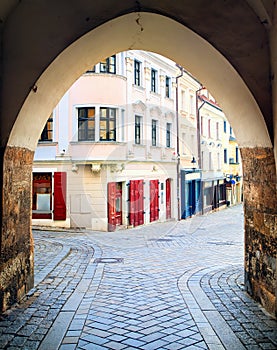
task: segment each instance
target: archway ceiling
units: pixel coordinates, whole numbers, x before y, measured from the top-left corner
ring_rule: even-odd
[[[17,114],[29,91],[45,68],[58,56],[61,51],[81,36],[94,28],[110,19],[129,12],[144,11],[153,12],[165,15],[174,19],[191,29],[204,38],[223,54],[243,78],[256,100],[264,116],[271,138],[273,133],[271,104],[270,62],[267,26],[269,26],[270,12],[272,8],[272,1],[259,2],[254,0],[247,0],[228,1],[216,0],[211,1],[201,0],[188,1],[180,0],[146,0],[136,1],[124,0],[117,2],[115,7],[112,0],[98,2],[87,0],[58,0],[30,1],[26,2],[2,0],[0,4],[0,14],[4,36],[4,75],[3,84],[14,77],[15,80],[19,73],[24,78],[24,71],[17,72],[13,64],[13,59],[21,55],[21,61],[26,70],[26,77],[17,88],[19,91],[12,104],[5,106],[5,94],[11,94],[11,88],[4,89],[3,104],[7,115],[11,115],[10,121]],[[25,43],[32,40],[32,52],[26,52]],[[30,54],[36,58],[36,64],[30,60]],[[9,39],[5,46],[5,38]],[[15,41],[19,45],[14,45]]]

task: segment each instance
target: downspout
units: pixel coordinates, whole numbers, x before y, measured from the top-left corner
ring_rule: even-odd
[[[179,130],[179,112],[178,114],[179,108],[179,97],[178,99],[179,92],[178,85],[178,81],[183,75],[183,67],[180,66],[176,64],[176,66],[180,69],[180,73],[176,78],[176,130],[176,140],[177,164],[176,170],[177,172],[177,204],[178,216],[178,220],[179,222],[181,218],[180,211],[180,159]]]
[[[201,126],[200,119],[200,111],[203,106],[204,106],[205,102],[204,100],[200,106],[199,107],[198,98],[198,94],[201,90],[205,89],[201,83],[201,88],[200,88],[195,92],[196,96],[196,108],[197,134],[198,157],[198,166],[199,170],[203,169],[203,165],[201,151],[201,135],[200,124]],[[204,185],[202,179],[202,174],[201,177],[201,210],[202,216],[204,213]]]

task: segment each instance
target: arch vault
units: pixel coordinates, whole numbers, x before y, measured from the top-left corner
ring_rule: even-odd
[[[217,5],[205,5],[205,14],[201,9],[204,2],[198,1],[188,6],[177,0],[173,6],[169,1],[148,1],[146,5],[125,1],[121,2],[118,9],[113,9],[109,0],[93,6],[87,2],[60,1],[58,6],[55,1],[15,3],[14,7],[5,9],[2,30],[2,62],[1,118],[2,214],[0,284],[0,308],[4,310],[21,297],[33,284],[33,245],[31,233],[31,179],[33,154],[41,131],[49,115],[63,94],[82,73],[102,59],[116,52],[132,49],[153,51],[172,59],[183,66],[205,84],[217,99],[234,128],[242,154],[244,170],[245,230],[245,283],[248,292],[272,313],[276,313],[276,222],[276,164],[274,156],[274,108],[276,99],[271,91],[276,88],[271,79],[276,63],[275,54],[269,55],[270,47],[274,48],[273,34],[275,30],[274,19],[274,8],[256,8],[254,2],[238,1],[235,6],[229,2],[214,1]],[[261,15],[267,15],[267,26],[261,23]],[[67,27],[61,30],[61,23]],[[255,38],[249,36],[255,32]]]

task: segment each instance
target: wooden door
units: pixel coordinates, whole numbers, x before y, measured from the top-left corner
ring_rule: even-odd
[[[159,219],[159,181],[157,180],[150,180],[150,223]]]
[[[141,225],[144,223],[144,193],[143,184],[144,186],[143,180],[131,180],[129,186],[129,221],[130,225],[136,226]]]
[[[55,172],[54,175],[54,220],[66,220],[66,180],[67,180],[66,176],[66,172]]]
[[[171,217],[171,184],[170,179],[166,179],[166,219],[170,219]]]
[[[108,231],[115,231],[116,227],[122,224],[122,183],[118,182],[110,182],[112,183],[108,183]]]

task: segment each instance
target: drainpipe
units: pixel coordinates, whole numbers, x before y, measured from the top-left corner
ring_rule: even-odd
[[[176,167],[177,175],[177,204],[178,216],[178,220],[179,222],[181,218],[180,211],[180,151],[179,132],[179,97],[178,81],[183,75],[183,67],[180,66],[176,64],[176,66],[180,69],[180,73],[176,78],[176,130],[176,142],[177,162],[177,169]]]
[[[200,106],[199,107],[198,98],[198,94],[201,90],[205,89],[201,83],[201,87],[195,92],[196,98],[196,111],[197,131],[197,136],[198,156],[198,166],[199,170],[203,169],[203,162],[201,152],[201,132],[200,127],[201,123],[200,120],[201,116],[200,115],[200,111],[203,106],[205,103],[205,101],[204,100]],[[204,213],[204,188],[202,178],[202,174],[201,177],[201,210],[202,216]]]

